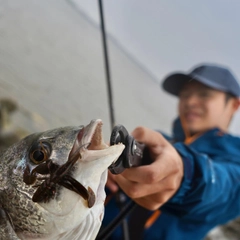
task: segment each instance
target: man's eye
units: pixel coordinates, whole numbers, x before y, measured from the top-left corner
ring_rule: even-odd
[[[211,95],[211,93],[207,91],[203,91],[205,92],[199,92],[199,96],[202,97],[206,98],[204,97],[210,97]]]
[[[190,93],[185,92],[181,92],[179,95],[180,98],[184,99],[189,97],[190,95]]]

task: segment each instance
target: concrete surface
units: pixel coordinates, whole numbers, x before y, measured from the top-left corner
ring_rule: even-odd
[[[32,132],[65,125],[87,124],[92,118],[101,118],[104,123],[104,132],[108,139],[110,132],[108,101],[103,59],[103,54],[100,30],[64,0],[37,1],[29,0],[18,1],[14,0],[5,1],[0,0],[0,20],[0,97],[10,97],[17,101],[23,114],[17,117],[16,124],[26,127]],[[175,99],[162,92],[157,83],[119,48],[113,42],[109,41],[109,47],[116,122],[123,124],[131,131],[136,125],[145,125],[151,128],[160,128],[170,133],[171,120],[175,115]],[[27,120],[32,117],[31,123]],[[31,113],[25,118],[27,112]]]

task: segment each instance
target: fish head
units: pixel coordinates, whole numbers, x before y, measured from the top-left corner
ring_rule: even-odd
[[[58,128],[41,133],[35,133],[25,138],[7,150],[3,156],[4,161],[0,167],[4,168],[6,174],[1,176],[4,180],[0,187],[0,197],[3,207],[9,215],[18,235],[29,239],[38,236],[51,237],[48,239],[74,239],[73,236],[77,239],[94,239],[100,227],[104,212],[105,193],[104,189],[107,178],[107,169],[121,154],[124,148],[123,144],[109,146],[103,141],[102,120],[93,120],[86,126]],[[14,199],[10,202],[5,202],[8,197]]]

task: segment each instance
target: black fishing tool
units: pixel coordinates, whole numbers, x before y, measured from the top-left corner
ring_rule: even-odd
[[[113,128],[110,139],[110,145],[114,145],[122,142],[125,146],[125,148],[120,156],[117,161],[109,166],[109,170],[114,174],[119,174],[127,168],[135,167],[152,163],[149,153],[148,148],[146,148],[144,144],[138,142],[131,136],[123,125],[118,125]],[[116,193],[116,200],[121,210],[119,215],[106,227],[101,229],[96,239],[97,240],[107,240],[112,233],[120,223],[123,223],[124,228],[123,235],[125,240],[130,239],[129,235],[128,224],[126,221],[126,216],[130,214],[135,208],[137,204],[131,200],[127,203],[125,198],[121,196],[125,196],[121,190]]]
[[[117,161],[109,166],[109,170],[114,174],[119,174],[125,170],[127,168],[135,167],[137,166],[144,165],[150,162],[149,154],[147,148],[145,148],[145,144],[140,143],[138,142],[131,136],[123,125],[118,125],[113,128],[110,139],[110,145],[114,145],[119,143],[123,143],[125,146],[125,148],[120,156]]]

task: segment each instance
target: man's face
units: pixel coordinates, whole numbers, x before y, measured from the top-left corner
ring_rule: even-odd
[[[227,130],[228,126],[233,114],[238,107],[238,101],[235,97],[226,102],[226,95],[225,93],[208,87],[196,81],[191,81],[184,86],[179,95],[179,115],[182,122],[183,127],[191,134],[197,133],[203,131],[216,127],[218,127],[223,130]]]

